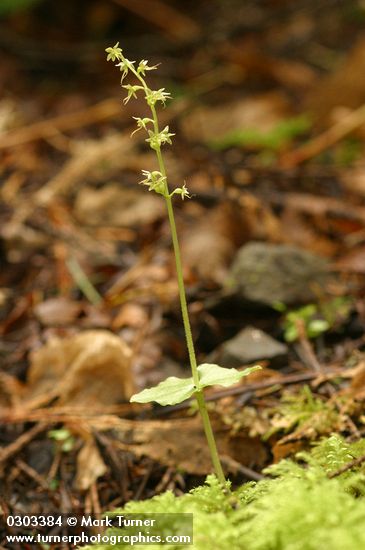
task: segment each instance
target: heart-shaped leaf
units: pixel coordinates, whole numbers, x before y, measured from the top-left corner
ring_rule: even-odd
[[[262,368],[259,366],[253,366],[242,371],[232,368],[227,368],[221,367],[215,364],[209,364],[205,363],[198,366],[198,369],[201,388],[215,385],[219,385],[224,387],[228,387],[238,382],[242,378],[257,370]]]
[[[182,402],[192,396],[192,395],[196,390],[192,378],[182,379],[175,377],[170,377],[151,388],[145,389],[137,394],[133,395],[130,400],[131,402],[146,403],[155,401],[156,402],[163,406],[177,404]]]

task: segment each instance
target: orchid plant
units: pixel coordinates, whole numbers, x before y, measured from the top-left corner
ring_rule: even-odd
[[[150,116],[145,118],[133,117],[136,122],[136,129],[133,134],[141,130],[146,132],[147,136],[146,141],[155,152],[159,169],[151,171],[147,170],[142,171],[143,178],[140,183],[148,187],[147,189],[163,196],[166,202],[167,210],[171,231],[176,267],[181,309],[184,328],[191,369],[191,377],[185,378],[169,377],[154,387],[146,389],[132,396],[131,402],[146,403],[154,401],[163,406],[177,404],[191,397],[195,397],[202,420],[207,441],[213,465],[217,478],[221,483],[225,485],[225,478],[218,452],[215,439],[206,405],[203,391],[206,387],[218,385],[225,387],[230,386],[260,367],[256,366],[241,371],[231,368],[224,368],[214,364],[197,364],[196,356],[190,323],[184,283],[180,249],[173,207],[173,199],[174,195],[180,195],[181,199],[190,198],[189,192],[185,184],[170,191],[162,150],[163,146],[172,144],[172,138],[174,134],[170,132],[169,126],[160,129],[156,106],[165,104],[171,96],[164,88],[153,90],[148,86],[145,78],[148,71],[156,70],[157,66],[151,66],[145,59],[137,63],[129,60],[124,56],[123,51],[116,42],[115,46],[106,49],[108,61],[117,62],[116,65],[122,73],[121,84],[127,93],[123,104],[127,103],[133,98],[137,98],[139,94],[143,94],[150,111]],[[123,84],[127,76],[134,78],[134,84]]]

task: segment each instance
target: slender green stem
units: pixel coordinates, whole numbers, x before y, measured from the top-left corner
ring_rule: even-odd
[[[166,179],[166,187],[167,192],[165,197],[172,238],[176,267],[180,300],[183,322],[187,345],[191,369],[194,383],[197,388],[199,387],[199,374],[198,374],[196,357],[190,323],[186,297],[185,287],[184,283],[180,249],[174,213],[172,201],[171,197],[168,192],[168,184]],[[166,170],[160,147],[158,147],[156,153],[161,174],[166,178],[166,174]],[[159,133],[159,127],[157,115],[155,107],[151,105],[151,110],[154,122],[155,132]]]
[[[226,479],[223,471],[217,448],[215,439],[205,401],[204,395],[202,391],[199,391],[195,394],[199,409],[199,410],[203,423],[205,433],[209,448],[214,469],[216,473],[218,479],[221,484],[225,484]]]
[[[192,373],[195,386],[199,389],[199,376],[197,368],[197,364],[191,329],[188,311],[183,274],[181,259],[180,249],[171,197],[167,197],[166,199],[168,214],[171,230],[173,246],[174,251],[179,291],[181,308],[184,328]]]
[[[199,388],[200,384],[196,358],[190,323],[183,277],[180,249],[171,197],[169,195],[166,200],[174,250],[181,308],[186,339],[192,373],[195,386]],[[208,413],[204,396],[202,390],[198,390],[195,394],[197,401],[200,414],[202,418],[205,433],[215,471],[218,478],[221,483],[225,483],[225,478],[221,464],[210,420]]]
[[[79,263],[75,257],[70,257],[66,262],[66,264],[72,277],[79,288],[86,297],[94,306],[98,306],[102,301],[103,299],[91,282],[81,267]]]
[[[199,376],[188,310],[183,274],[180,249],[175,219],[171,195],[170,196],[168,185],[165,166],[160,146],[156,146],[155,150],[161,175],[165,178],[165,197],[171,231],[176,267],[180,300],[181,309],[186,340],[193,380],[197,390],[195,395],[202,420],[207,441],[214,469],[220,483],[225,484],[225,478],[218,452],[203,392],[200,388]],[[154,131],[156,135],[160,133],[157,113],[154,105],[150,104],[153,121]],[[146,96],[150,90],[141,76],[132,65],[131,70],[139,80],[146,91]]]

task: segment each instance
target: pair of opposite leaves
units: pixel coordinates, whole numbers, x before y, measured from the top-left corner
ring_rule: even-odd
[[[206,387],[218,385],[228,387],[238,382],[240,379],[261,368],[260,366],[253,366],[242,371],[232,368],[224,368],[214,364],[203,363],[197,367],[199,375],[199,387],[196,387],[192,377],[184,379],[174,377],[170,377],[160,383],[156,386],[144,390],[132,396],[130,402],[146,403],[154,401],[163,406],[178,404],[192,396],[192,395]]]

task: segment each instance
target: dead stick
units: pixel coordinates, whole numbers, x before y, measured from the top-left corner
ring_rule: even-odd
[[[29,477],[35,481],[43,490],[48,491],[46,492],[51,491],[49,484],[31,467],[26,463],[20,459],[16,459],[16,466]]]
[[[299,343],[302,349],[304,355],[304,359],[308,365],[312,370],[318,374],[324,372],[315,354],[311,343],[308,338],[304,321],[303,319],[297,319],[295,324],[297,329]]]
[[[0,422],[4,424],[14,424],[19,423],[44,421],[50,424],[57,422],[61,422],[68,419],[86,418],[99,418],[103,416],[113,416],[117,415],[125,417],[136,411],[141,412],[141,406],[128,403],[119,405],[106,406],[102,407],[101,406],[93,408],[91,412],[89,407],[78,406],[52,407],[42,407],[40,403],[37,408],[30,406],[28,402],[25,408],[15,409],[11,407],[1,410]],[[146,406],[147,410],[150,407]]]
[[[229,468],[238,472],[244,475],[248,478],[253,480],[258,481],[265,478],[264,475],[248,467],[243,465],[229,456],[224,454],[221,458],[222,462]]]
[[[85,109],[81,111],[58,116],[44,121],[39,121],[29,125],[14,129],[0,135],[0,150],[38,140],[54,137],[61,131],[71,130],[119,115],[121,111],[121,105],[119,99],[110,98]]]
[[[114,0],[115,3],[125,8],[143,18],[147,21],[162,29],[170,36],[181,39],[193,39],[198,37],[200,33],[200,29],[197,23],[191,18],[179,11],[175,8],[159,0]]]
[[[13,443],[10,444],[6,447],[0,450],[0,463],[7,461],[10,457],[16,454],[33,439],[40,433],[44,431],[47,424],[41,423],[36,425],[16,439]]]
[[[365,105],[362,105],[361,107],[351,112],[339,120],[339,121],[326,131],[314,138],[309,142],[294,150],[284,155],[281,160],[281,165],[286,168],[292,168],[303,162],[312,158],[330,147],[365,124]]]
[[[329,478],[333,478],[338,476],[347,471],[360,465],[365,462],[365,455],[363,455],[349,462],[333,472],[329,473],[328,476]]]

